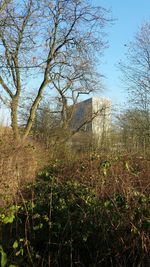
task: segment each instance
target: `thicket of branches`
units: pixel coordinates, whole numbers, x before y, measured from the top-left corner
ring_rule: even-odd
[[[58,100],[60,103],[62,120],[65,125],[66,121],[66,116],[67,98],[70,97],[74,104],[77,100],[78,96],[82,93],[88,93],[96,88],[96,77],[94,64],[96,52],[100,55],[105,47],[106,43],[104,36],[104,29],[110,20],[109,17],[109,12],[100,6],[92,6],[89,1],[63,0],[56,1],[42,0],[43,1],[33,0],[20,1],[14,0],[12,1],[5,1],[1,6],[0,35],[0,100],[10,108],[11,118],[11,123],[15,139],[26,138],[31,130],[36,113],[37,108],[43,96],[45,90],[50,91],[56,89],[58,96]],[[20,128],[20,122],[19,111],[24,108],[26,101],[28,106],[28,114],[24,126]]]
[[[135,148],[139,151],[148,151],[150,142],[150,22],[148,21],[141,25],[141,27],[135,36],[132,42],[127,46],[126,61],[120,63],[120,68],[122,72],[122,76],[125,87],[128,93],[128,99],[129,103],[128,108],[125,112],[120,118],[121,122],[121,126],[123,134],[123,138],[126,144],[126,147],[130,145],[130,149]]]

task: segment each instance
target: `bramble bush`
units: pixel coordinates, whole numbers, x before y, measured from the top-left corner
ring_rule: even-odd
[[[48,266],[84,266],[88,267],[99,266],[150,266],[150,198],[148,194],[133,190],[129,198],[122,192],[117,192],[112,196],[105,195],[101,196],[95,187],[74,179],[67,179],[62,180],[58,178],[59,167],[56,163],[39,173],[36,181],[25,188],[24,192],[20,192],[20,201],[16,204],[11,205],[10,207],[1,209],[0,221],[1,223],[1,245],[0,250],[2,267],[29,266],[45,267]],[[107,176],[107,169],[104,163],[102,165],[102,172]]]

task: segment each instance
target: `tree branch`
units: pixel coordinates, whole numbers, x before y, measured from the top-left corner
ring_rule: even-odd
[[[9,88],[6,84],[1,76],[0,77],[0,83],[3,88],[5,91],[6,92],[8,92],[6,93],[10,96],[11,100],[14,96],[10,89]]]

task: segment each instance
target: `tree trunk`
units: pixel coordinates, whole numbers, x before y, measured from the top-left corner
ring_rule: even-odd
[[[35,114],[38,106],[42,98],[43,94],[43,92],[45,88],[48,83],[48,81],[46,77],[40,87],[38,94],[34,101],[30,110],[30,114],[25,128],[22,138],[23,140],[26,139],[26,138],[29,134],[31,130],[35,117]]]
[[[17,109],[18,107],[18,98],[14,98],[13,100],[12,98],[11,107],[11,124],[13,131],[14,139],[18,140],[20,139],[20,135],[18,125]]]

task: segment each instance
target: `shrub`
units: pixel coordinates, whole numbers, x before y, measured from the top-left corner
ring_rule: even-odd
[[[54,176],[54,169],[49,168],[39,173],[37,180],[34,184],[31,184],[26,191],[29,198],[25,199],[21,192],[22,202],[12,206],[5,211],[1,211],[2,243],[3,253],[7,254],[7,263],[17,266],[79,266],[145,266],[149,266],[150,262],[150,210],[149,208],[150,200],[149,196],[134,190],[128,200],[124,194],[114,194],[111,198],[107,196],[101,198],[93,187],[80,182],[76,180],[60,180]]]
[[[12,133],[10,128],[6,128],[2,127],[0,133],[0,179],[1,177],[0,184],[0,206],[5,205],[6,205],[11,202],[13,202],[17,195],[17,191],[21,189],[21,188],[25,183],[30,182],[35,178],[37,168],[37,164],[35,154],[35,148],[33,144],[34,143],[29,142],[23,143],[19,142],[15,142],[12,137]]]

